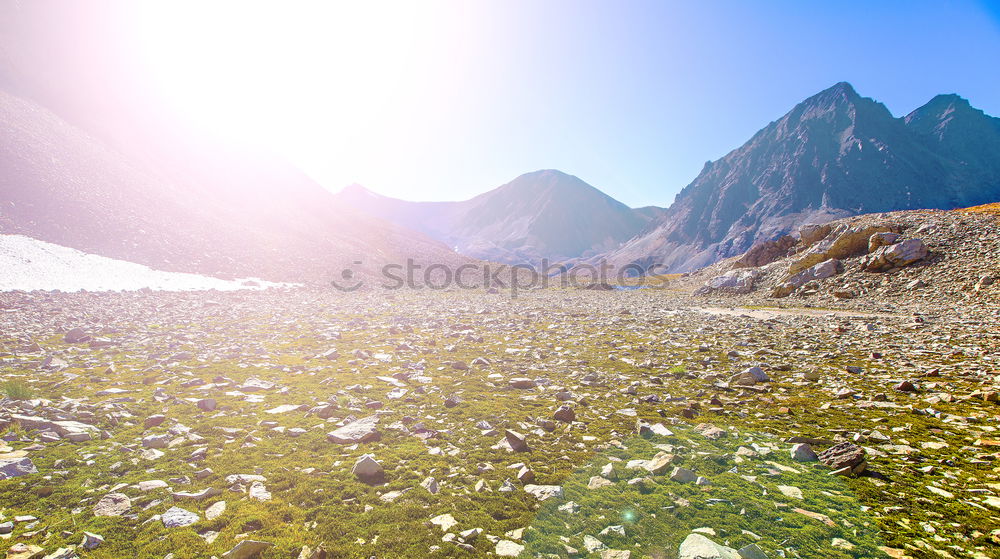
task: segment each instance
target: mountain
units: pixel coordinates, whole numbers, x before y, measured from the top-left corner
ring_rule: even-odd
[[[437,262],[454,265],[468,261],[437,241],[339,204],[335,196],[289,165],[266,154],[202,140],[197,144],[166,138],[133,147],[130,156],[32,101],[0,91],[0,225],[0,233],[18,234],[99,255],[143,264],[159,270],[200,273],[219,277],[252,276],[284,281],[325,282],[347,268],[372,275],[386,263],[400,263],[411,257],[426,264]]]
[[[615,248],[641,231],[649,221],[660,215],[661,209],[652,207],[633,210],[578,178],[556,170],[541,170],[521,175],[508,183],[468,200],[457,202],[411,202],[381,196],[354,184],[338,194],[343,202],[385,219],[425,233],[453,247],[460,253],[477,258],[510,263],[536,263],[543,259],[553,262],[585,257]]]
[[[842,82],[801,102],[780,119],[760,130],[744,145],[716,161],[707,163],[696,179],[682,190],[667,211],[640,235],[603,256],[617,266],[636,264],[662,272],[689,271],[744,252],[756,243],[795,231],[799,225],[866,213],[928,208],[951,209],[1000,200],[1000,119],[983,114],[958,95],[940,95],[903,118],[895,118],[883,104],[857,94],[852,85]]]

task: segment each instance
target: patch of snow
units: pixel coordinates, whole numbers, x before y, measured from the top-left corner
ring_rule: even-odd
[[[277,283],[256,279],[225,280],[196,274],[155,270],[143,265],[87,253],[74,249],[20,235],[0,235],[0,291],[24,290],[97,291],[131,291],[144,289],[171,291],[263,289],[277,287],[293,287],[297,284]]]

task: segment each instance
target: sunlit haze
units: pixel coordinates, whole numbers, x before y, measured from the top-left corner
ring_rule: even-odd
[[[995,72],[969,71],[1000,51],[1000,30],[985,6],[968,3],[823,8],[780,2],[760,6],[734,2],[695,7],[649,1],[617,5],[588,2],[350,3],[152,2],[141,5],[135,35],[155,84],[184,117],[215,132],[272,147],[332,190],[356,182],[379,192],[410,199],[464,199],[533,169],[557,168],[576,175],[632,205],[669,205],[678,189],[692,180],[706,160],[719,158],[802,98],[841,80],[850,80],[861,94],[884,101],[897,116],[908,112],[938,93],[957,91],[991,114],[1000,112],[1000,81]]]

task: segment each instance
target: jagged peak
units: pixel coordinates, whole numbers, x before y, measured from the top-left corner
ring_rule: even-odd
[[[854,103],[862,98],[849,82],[842,81],[806,99],[803,104],[810,105],[814,105],[826,103]]]

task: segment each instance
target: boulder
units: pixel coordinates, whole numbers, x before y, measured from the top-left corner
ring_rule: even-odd
[[[804,224],[799,229],[799,235],[800,241],[806,248],[823,239],[829,234],[832,229],[832,226],[828,224]]]
[[[77,327],[70,330],[64,336],[64,342],[73,344],[78,343],[82,343],[90,340],[92,338],[81,328]]]
[[[371,484],[376,484],[384,482],[384,471],[380,463],[370,454],[365,454],[359,458],[352,469],[352,473],[362,481]]]
[[[107,517],[120,516],[129,510],[131,506],[131,501],[127,495],[120,493],[108,493],[101,498],[95,505],[93,511],[94,515]]]
[[[505,440],[506,442],[514,452],[526,452],[530,450],[530,448],[527,443],[525,436],[515,431],[509,430],[505,430]]]
[[[796,244],[796,240],[790,235],[785,235],[776,239],[762,242],[757,244],[752,247],[741,257],[733,263],[732,268],[748,268],[764,266],[782,258],[788,255],[790,249]]]
[[[930,253],[921,239],[908,239],[899,243],[878,248],[862,260],[861,267],[864,271],[875,272],[882,272],[894,268],[902,268],[925,258]]]
[[[788,276],[777,285],[772,293],[772,297],[783,297],[790,294],[807,283],[812,281],[816,281],[828,278],[843,272],[843,265],[841,261],[836,259],[830,259],[818,263],[793,275]]]
[[[330,442],[341,444],[352,444],[370,442],[379,440],[381,436],[376,427],[379,420],[379,416],[370,416],[368,417],[354,421],[329,433],[327,437]]]
[[[222,559],[251,559],[258,556],[263,552],[274,545],[273,543],[253,540],[242,540],[238,544],[228,551],[222,554]]]
[[[852,473],[859,473],[864,470],[865,462],[865,450],[861,447],[850,442],[844,441],[833,446],[818,454],[818,457],[821,462],[836,471],[848,469]]]
[[[0,459],[0,480],[38,473],[37,469],[29,457],[21,457],[23,458]]]
[[[560,421],[567,422],[571,422],[575,420],[575,412],[572,406],[567,405],[563,405],[556,410],[553,415],[553,419]]]
[[[751,367],[733,376],[730,380],[731,384],[743,386],[752,386],[761,383],[770,382],[771,379],[768,376],[760,367]]]
[[[683,540],[678,551],[678,559],[741,559],[738,553],[735,549],[718,544],[701,534],[697,533],[692,533]]]
[[[524,486],[524,490],[540,501],[543,501],[553,497],[560,498],[563,496],[563,490],[561,486],[555,485],[535,485],[529,484]]]
[[[184,527],[195,523],[200,520],[198,514],[175,506],[169,509],[161,515],[161,521],[165,527],[169,528]]]
[[[851,226],[847,224],[841,224],[804,253],[801,258],[791,265],[788,272],[788,276],[794,276],[800,272],[827,260],[836,259],[844,259],[867,253],[869,239],[875,233],[893,231],[896,227],[888,225],[866,226]]]
[[[818,460],[818,456],[809,444],[805,443],[798,443],[793,446],[790,453],[793,460],[801,462],[809,462]]]
[[[749,293],[753,288],[754,283],[759,275],[758,271],[754,269],[735,269],[710,279],[705,283],[706,292],[719,291],[724,293],[739,294]]]
[[[531,389],[536,387],[537,383],[533,380],[529,378],[519,377],[510,379],[508,384],[511,388],[518,389]]]
[[[868,249],[869,254],[870,253],[881,247],[895,244],[898,240],[901,234],[893,232],[880,232],[874,234],[869,238]]]

